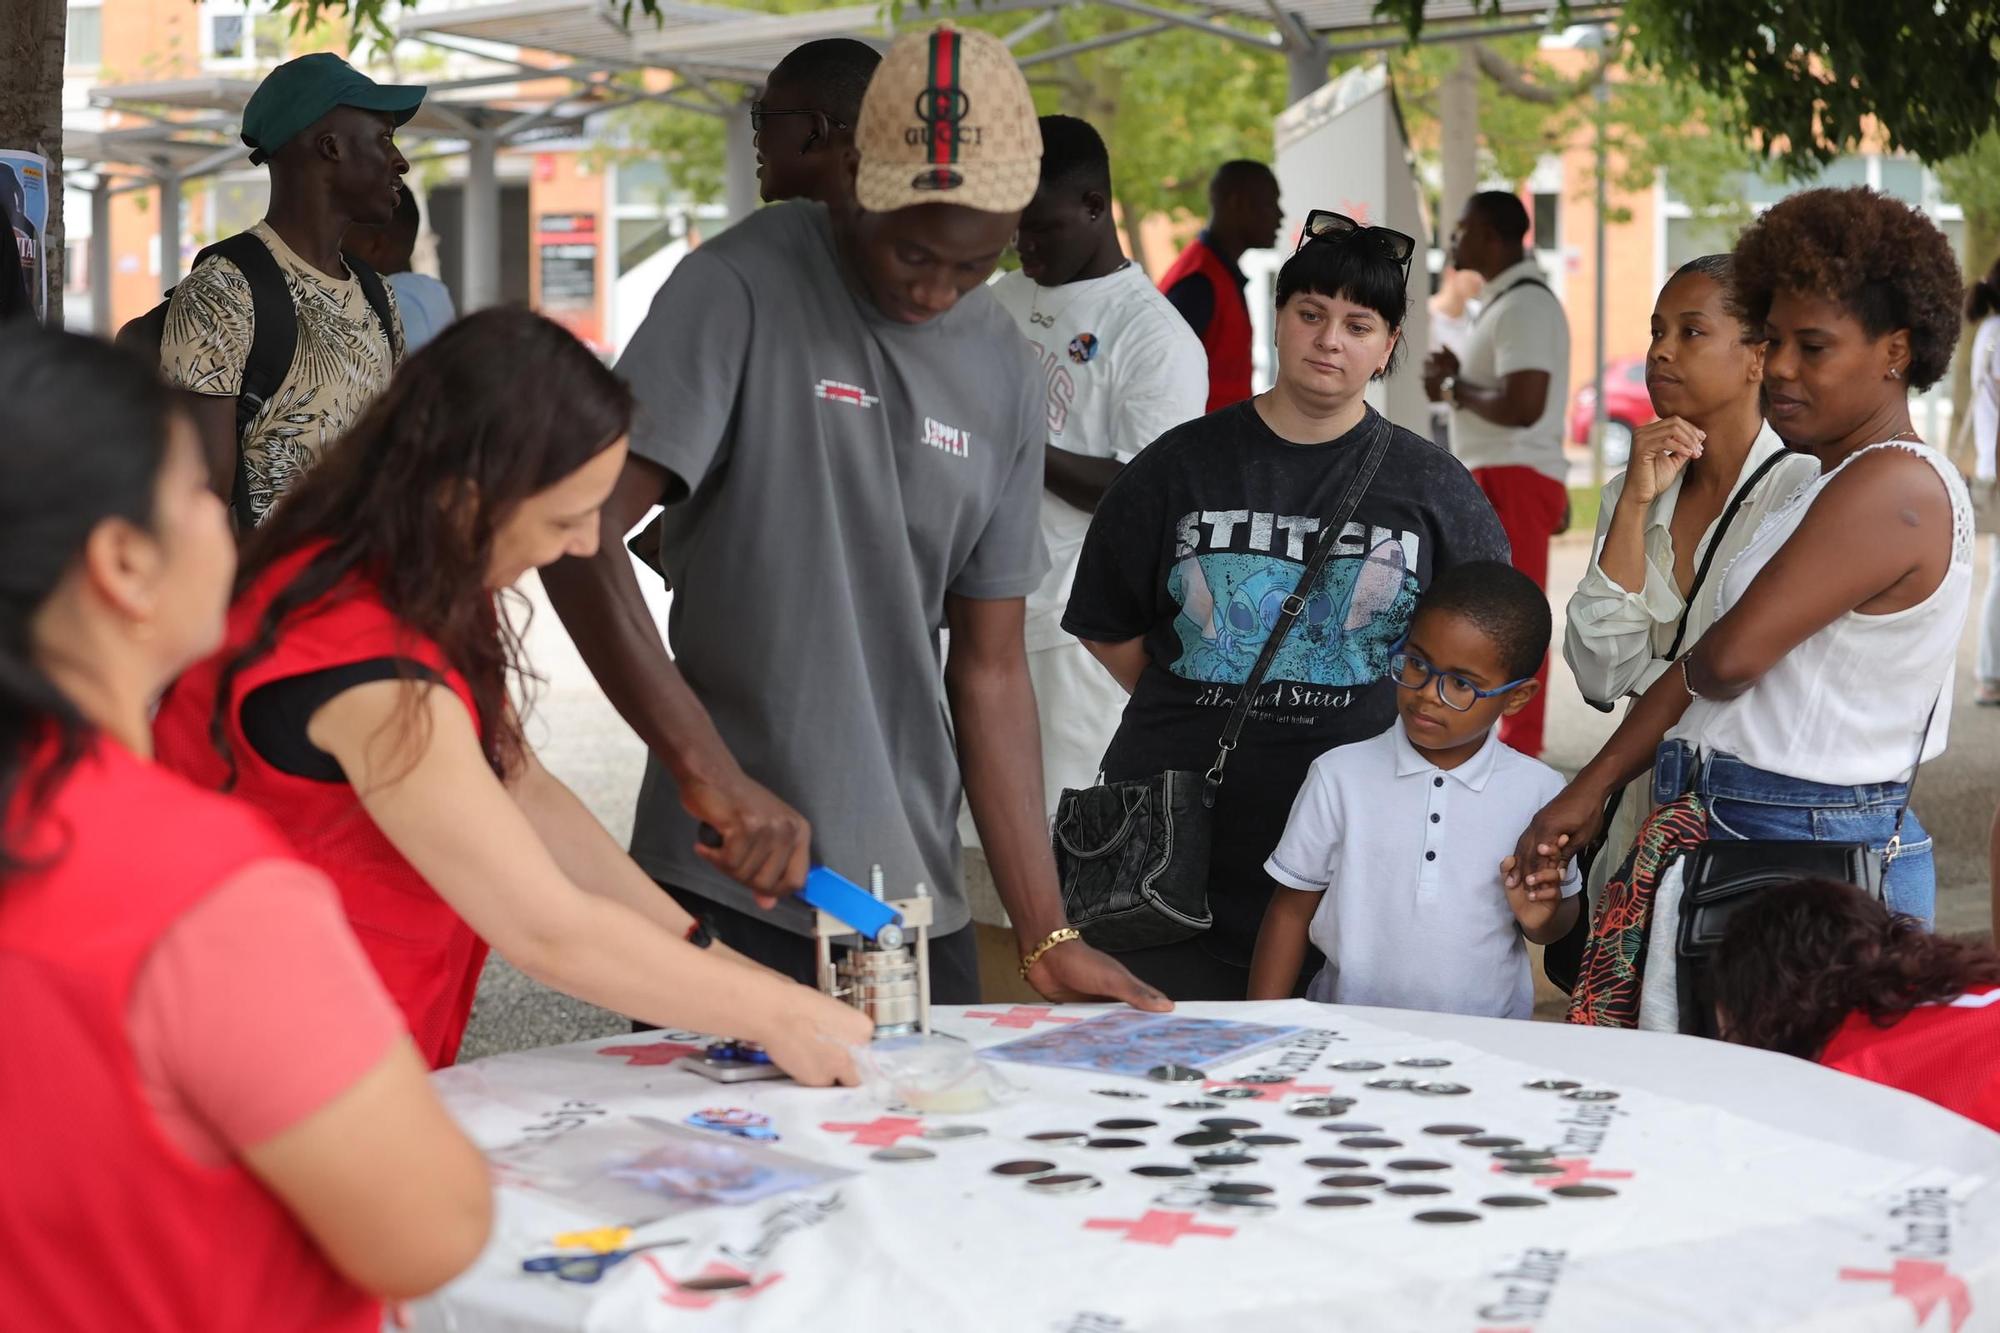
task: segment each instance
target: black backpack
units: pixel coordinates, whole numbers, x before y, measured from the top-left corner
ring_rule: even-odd
[[[243,434],[269,397],[279,391],[291,367],[297,344],[297,316],[283,269],[267,245],[256,235],[247,231],[226,238],[198,251],[190,271],[212,255],[228,261],[244,275],[252,298],[253,334],[236,403],[237,466],[230,507],[241,529],[247,531],[253,521],[241,446]],[[174,289],[169,287],[158,305],[125,324],[116,336],[116,343],[158,364],[166,317]],[[394,352],[399,350],[384,281],[370,266],[345,253],[342,258],[359,283]]]

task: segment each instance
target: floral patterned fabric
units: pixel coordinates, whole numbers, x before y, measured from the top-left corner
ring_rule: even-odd
[[[1707,812],[1700,799],[1690,794],[1659,807],[1643,822],[1630,854],[1604,886],[1593,916],[1566,1019],[1570,1024],[1632,1028],[1637,1027],[1647,939],[1656,891],[1669,863],[1707,839]]]
[[[272,252],[286,276],[298,317],[296,349],[288,376],[247,426],[241,441],[251,515],[260,523],[273,505],[306,472],[388,384],[402,353],[403,335],[392,290],[388,295],[393,335],[387,338],[357,280],[331,278],[300,259],[264,221],[251,229]],[[232,263],[211,257],[174,288],[161,342],[161,370],[169,382],[200,394],[233,397],[239,394],[255,328],[249,282]]]

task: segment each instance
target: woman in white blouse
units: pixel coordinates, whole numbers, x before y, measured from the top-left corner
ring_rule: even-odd
[[[1715,616],[1713,571],[1728,567],[1771,511],[1820,474],[1817,459],[1788,451],[1764,421],[1761,397],[1765,348],[1725,305],[1733,257],[1716,253],[1687,262],[1663,286],[1652,315],[1646,374],[1649,394],[1660,419],[1636,431],[1628,469],[1604,487],[1592,561],[1568,606],[1563,652],[1586,699],[1608,712],[1625,696],[1639,696],[1670,667],[1680,649],[1697,641]],[[1588,880],[1592,897],[1624,858],[1651,807],[1649,778],[1643,776],[1626,787]]]
[[[1866,843],[1884,862],[1883,888],[1889,909],[1929,922],[1934,911],[1935,873],[1930,838],[1905,802],[1918,762],[1944,750],[1957,646],[1972,597],[1972,507],[1960,474],[1913,430],[1908,395],[1936,383],[1948,369],[1959,330],[1960,279],[1951,244],[1922,213],[1891,197],[1860,189],[1805,191],[1770,208],[1738,241],[1730,306],[1766,337],[1764,376],[1767,416],[1787,446],[1818,457],[1823,474],[1772,512],[1728,566],[1713,570],[1715,621],[1638,700],[1605,746],[1525,830],[1505,873],[1537,895],[1553,891],[1567,861],[1602,829],[1608,797],[1652,766],[1655,796],[1699,795],[1711,838]]]

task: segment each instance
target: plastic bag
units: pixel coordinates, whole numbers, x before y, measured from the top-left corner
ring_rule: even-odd
[[[936,1033],[884,1039],[855,1049],[856,1061],[866,1092],[884,1107],[902,1107],[925,1114],[961,1114],[987,1110],[1020,1095],[1021,1090],[961,1039]]]

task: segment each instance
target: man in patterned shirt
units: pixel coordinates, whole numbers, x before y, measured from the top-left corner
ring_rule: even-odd
[[[245,107],[242,136],[253,161],[270,169],[270,208],[251,232],[270,250],[285,278],[296,314],[296,347],[286,376],[238,432],[238,399],[254,338],[251,284],[234,264],[213,255],[174,289],[161,340],[161,366],[167,381],[195,392],[205,440],[235,442],[235,450],[210,458],[217,492],[236,498],[239,520],[256,524],[386,386],[402,354],[402,332],[392,296],[388,296],[386,328],[340,250],[350,223],[383,223],[393,218],[407,162],[393,143],[394,130],[415,114],[425,88],[378,85],[333,54],[319,53],[289,61],[270,72]]]

